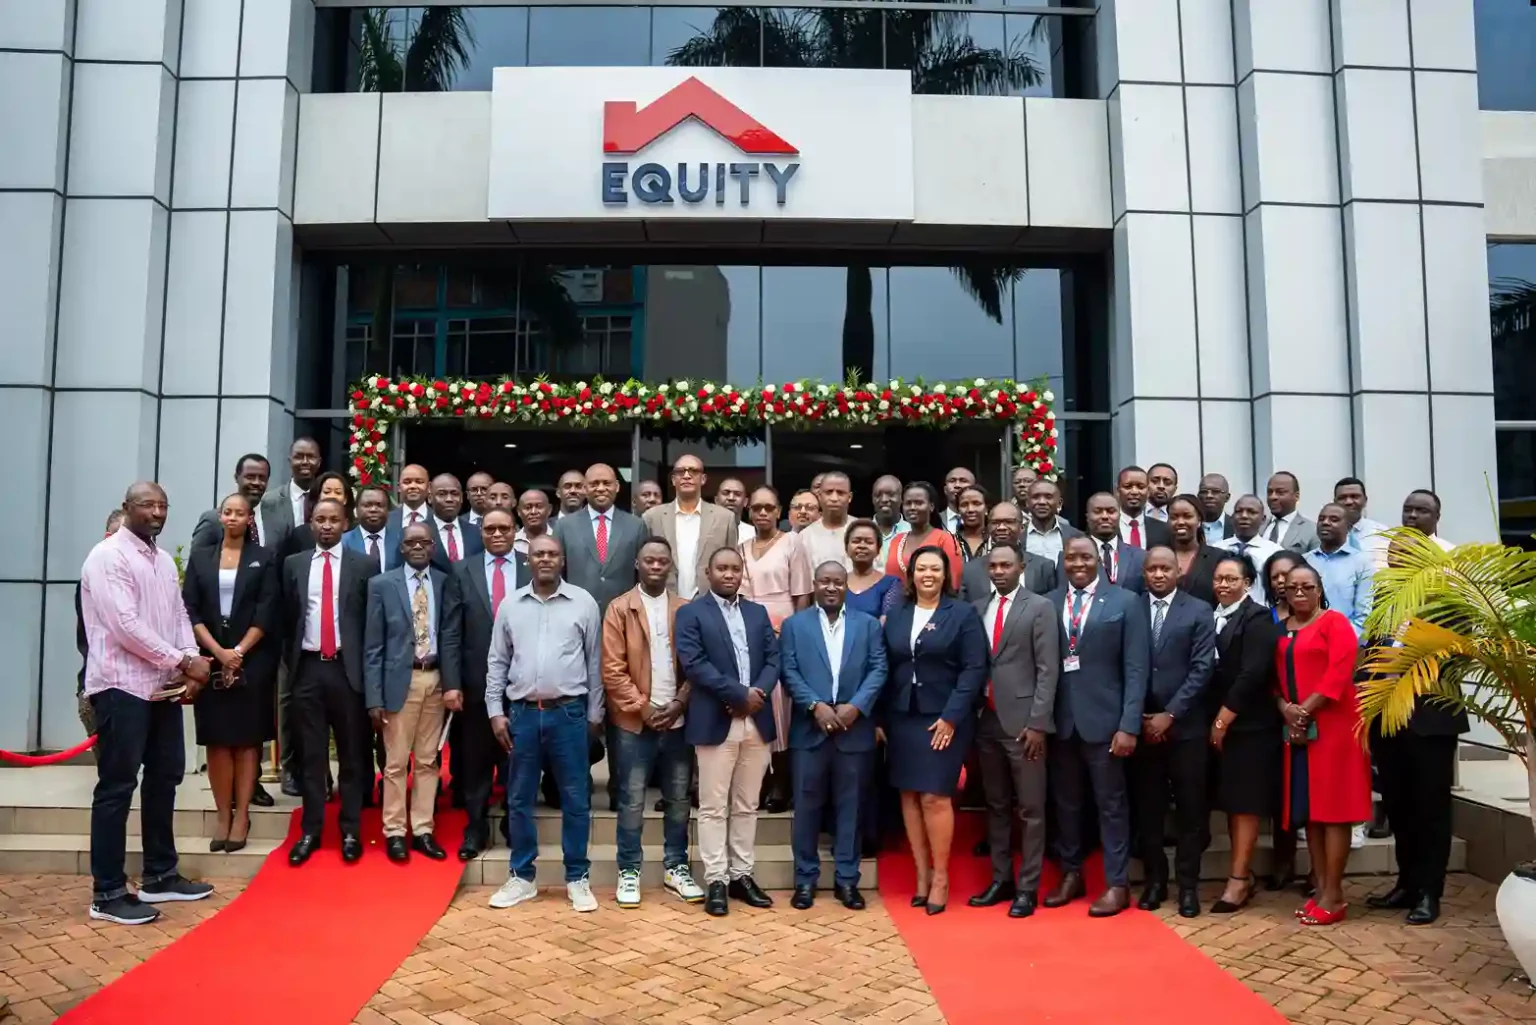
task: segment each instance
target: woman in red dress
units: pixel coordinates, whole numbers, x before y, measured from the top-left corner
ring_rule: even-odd
[[[1276,648],[1276,671],[1280,686],[1279,705],[1287,729],[1284,763],[1283,829],[1305,825],[1316,893],[1296,915],[1304,925],[1328,925],[1343,919],[1348,909],[1342,895],[1342,878],[1349,854],[1351,827],[1372,817],[1369,755],[1360,738],[1360,723],[1354,678],[1359,643],[1348,617],[1328,609],[1318,572],[1302,563],[1288,573],[1286,635]]]

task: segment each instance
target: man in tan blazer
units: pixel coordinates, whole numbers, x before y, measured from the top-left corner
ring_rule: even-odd
[[[688,601],[708,589],[706,570],[711,554],[723,547],[735,547],[737,543],[736,521],[730,511],[720,506],[702,501],[702,491],[707,479],[701,458],[684,454],[672,467],[671,478],[675,496],[673,501],[649,509],[642,518],[651,535],[665,537],[673,552],[673,567],[666,586],[670,590]]]
[[[653,537],[642,545],[634,562],[640,584],[610,602],[603,620],[601,669],[613,739],[610,750],[618,780],[617,859],[619,871],[617,903],[629,909],[640,904],[641,841],[646,787],[653,765],[658,767],[664,807],[664,886],[687,903],[702,902],[705,893],[692,878],[688,859],[688,829],[693,753],[684,736],[683,717],[691,686],[678,665],[673,639],[676,613],[686,602],[666,589],[674,564],[667,542]]]

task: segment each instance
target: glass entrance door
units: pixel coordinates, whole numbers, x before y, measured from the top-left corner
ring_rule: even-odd
[[[630,428],[542,429],[473,422],[423,422],[406,425],[404,461],[424,465],[430,474],[452,473],[464,482],[471,473],[484,470],[498,481],[510,482],[518,493],[529,488],[545,489],[554,503],[558,479],[568,470],[582,472],[595,463],[607,463],[615,468],[622,484],[617,506],[630,509],[633,433]]]

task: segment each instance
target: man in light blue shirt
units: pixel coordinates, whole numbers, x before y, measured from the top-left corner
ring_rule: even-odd
[[[1340,504],[1330,503],[1319,511],[1316,524],[1320,545],[1305,554],[1306,561],[1319,573],[1329,606],[1348,617],[1358,635],[1363,637],[1365,621],[1371,607],[1374,567],[1369,556],[1352,542],[1346,510]]]

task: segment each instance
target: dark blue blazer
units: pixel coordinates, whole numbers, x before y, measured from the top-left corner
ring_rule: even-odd
[[[1080,667],[1077,671],[1060,673],[1056,696],[1057,737],[1065,740],[1077,735],[1087,742],[1108,744],[1117,730],[1139,737],[1149,674],[1150,649],[1149,620],[1138,596],[1120,587],[1107,585],[1100,579],[1076,649]],[[1051,595],[1060,631],[1060,647],[1064,660],[1069,653],[1068,636],[1063,617],[1070,585],[1064,584]]]
[[[972,605],[945,595],[918,639],[915,650],[911,642],[914,606],[906,602],[889,612],[883,629],[889,660],[889,680],[885,689],[885,704],[891,711],[933,715],[955,726],[974,713],[987,676],[989,665],[989,644],[983,624]]]
[[[398,568],[401,563],[399,552],[399,530],[386,522],[384,530],[380,532],[379,545],[383,548],[385,565],[389,568]],[[346,549],[367,555],[366,533],[360,525],[349,529],[342,535],[342,546]]]
[[[821,624],[822,612],[814,606],[791,616],[782,623],[780,638],[783,683],[793,703],[789,742],[792,748],[817,749],[829,736],[817,726],[811,708],[818,703],[855,705],[861,714],[850,729],[831,735],[836,749],[852,753],[874,751],[876,741],[873,717],[877,700],[887,678],[887,662],[880,622],[868,614],[844,608],[843,640],[836,694]]]
[[[1210,605],[1177,589],[1171,595],[1162,630],[1155,642],[1151,635],[1151,598],[1145,595],[1138,596],[1137,601],[1147,616],[1151,672],[1143,714],[1166,712],[1174,717],[1171,739],[1203,739],[1208,735],[1211,718],[1205,697],[1214,669],[1216,640],[1213,610]]]
[[[690,745],[715,746],[726,740],[734,713],[745,709],[748,689],[754,686],[770,697],[779,680],[779,645],[766,610],[755,602],[740,598],[740,608],[747,634],[750,681],[739,679],[734,647],[721,609],[712,592],[706,592],[678,610],[674,626],[676,655],[692,688],[686,715],[685,738]],[[770,700],[753,718],[762,739],[769,742],[777,738]]]
[[[1100,554],[1101,565],[1099,579],[1101,585],[1112,584],[1133,593],[1140,594],[1145,593],[1145,586],[1143,570],[1145,555],[1145,550],[1127,544],[1123,541],[1116,540],[1117,562],[1117,580],[1110,581],[1108,575],[1108,567],[1103,564],[1102,554]],[[1063,556],[1059,554],[1056,565],[1059,579],[1065,581],[1065,572]],[[1091,538],[1096,544],[1100,544],[1099,539]]]

